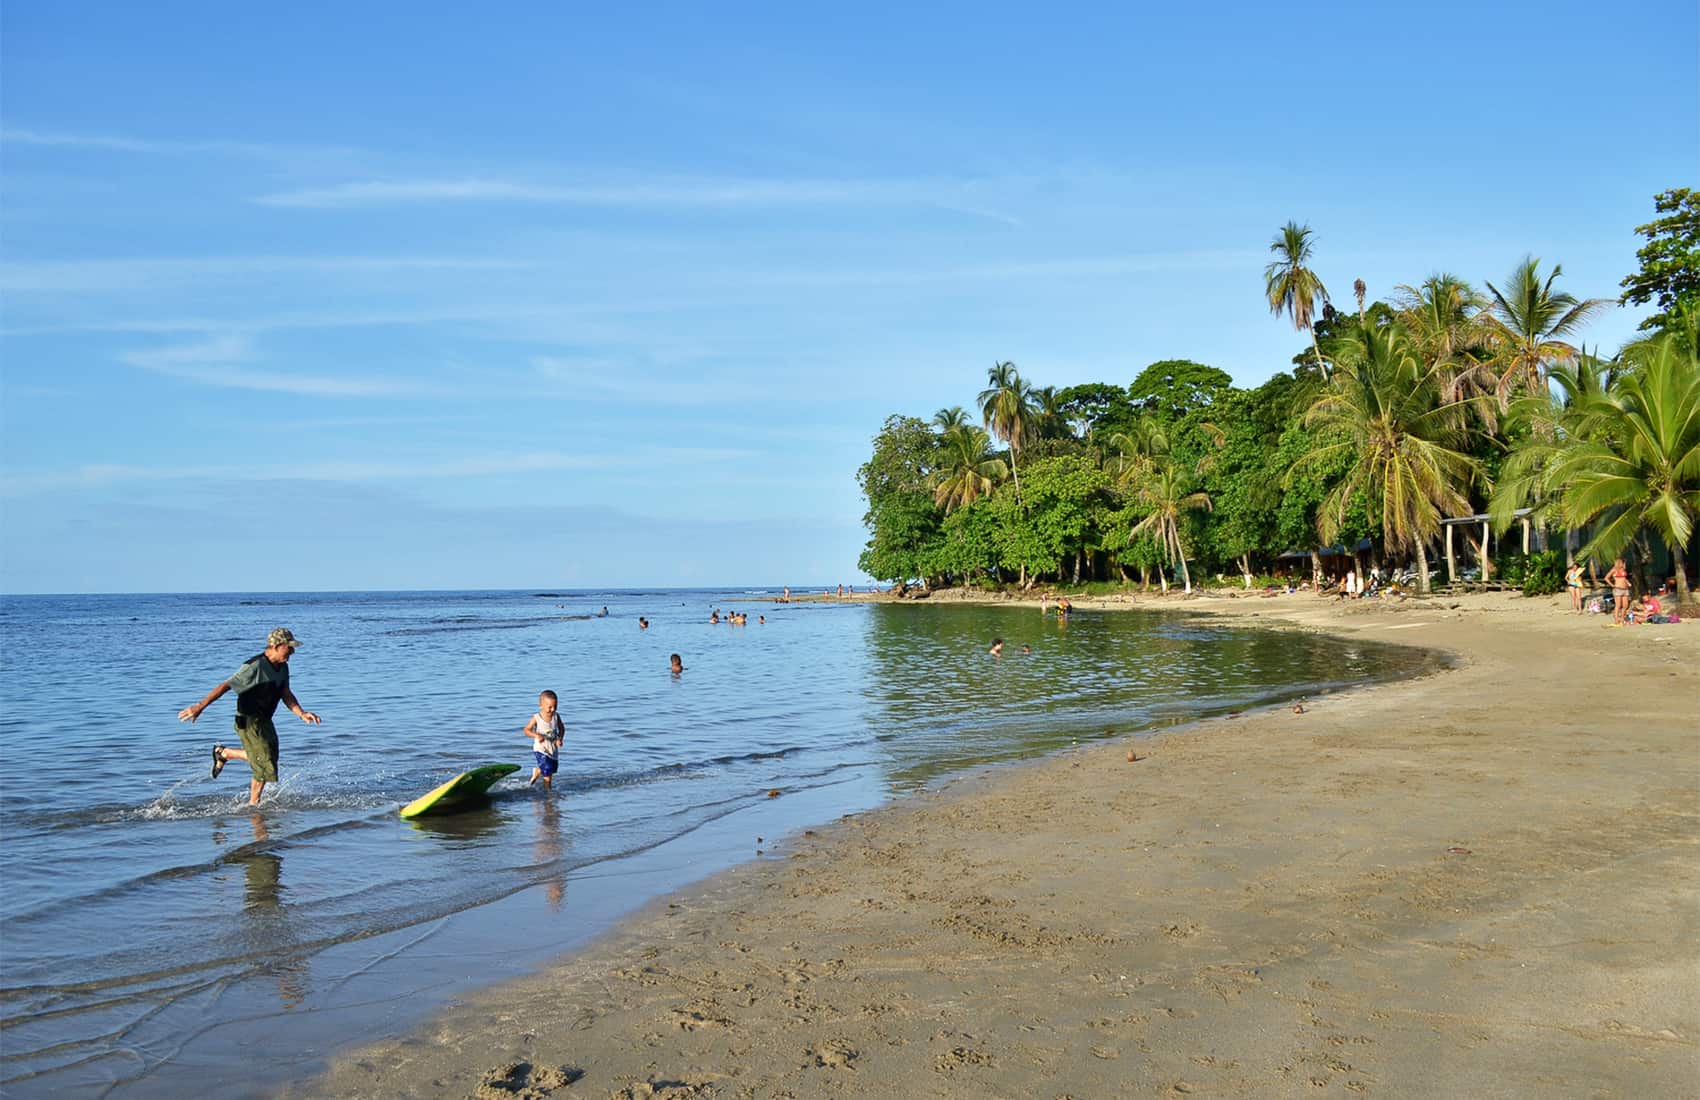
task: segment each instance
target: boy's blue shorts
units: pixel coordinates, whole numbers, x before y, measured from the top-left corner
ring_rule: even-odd
[[[534,756],[536,767],[542,776],[551,776],[556,773],[559,759],[534,750]]]

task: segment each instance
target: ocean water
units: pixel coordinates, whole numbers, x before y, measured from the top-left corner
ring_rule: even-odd
[[[981,766],[1046,754],[1077,740],[1159,729],[1214,714],[1426,670],[1434,659],[1409,649],[1231,627],[1174,615],[1079,612],[1067,624],[1012,608],[771,602],[779,589],[4,597],[0,602],[0,1084],[6,1096],[248,1094],[309,1074],[337,1049],[417,1026],[435,1006],[472,987],[535,969],[650,899],[741,860],[770,857],[777,839]],[[243,763],[208,777],[212,742],[236,744],[228,695],[190,726],[174,717],[257,652],[278,624],[304,640],[290,667],[294,692],[324,723],[308,727],[279,707],[282,779],[250,810]],[[398,807],[470,765],[498,760],[527,765],[480,809],[407,823]],[[568,733],[552,798],[528,786],[530,745],[520,732],[543,687],[557,691]],[[710,625],[714,607],[749,611],[749,626]],[[994,635],[1007,639],[1001,660],[985,652]],[[687,672],[669,675],[669,653],[681,653]]]

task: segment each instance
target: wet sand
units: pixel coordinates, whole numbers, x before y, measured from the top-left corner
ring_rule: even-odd
[[[1490,595],[1354,607],[1306,596],[1141,602],[1367,639],[1435,647],[1456,655],[1459,666],[1430,677],[1202,723],[1162,737],[1093,744],[1043,761],[966,777],[938,791],[787,840],[783,849],[652,906],[585,951],[450,1007],[417,1033],[341,1056],[324,1077],[284,1090],[289,1097],[515,1097],[1700,1096],[1700,623],[1620,629],[1563,613],[1560,600]]]

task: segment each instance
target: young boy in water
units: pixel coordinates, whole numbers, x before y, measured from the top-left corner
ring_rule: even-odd
[[[564,736],[564,725],[557,712],[558,696],[551,690],[545,690],[540,694],[537,713],[528,720],[523,732],[533,740],[535,768],[528,785],[534,784],[541,776],[546,790],[552,789],[552,776],[557,771],[559,747]]]

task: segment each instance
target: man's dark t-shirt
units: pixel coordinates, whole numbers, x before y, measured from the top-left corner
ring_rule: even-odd
[[[274,664],[262,653],[246,661],[225,683],[237,693],[236,714],[246,716],[272,718],[284,691],[288,686],[289,672],[287,663]]]

